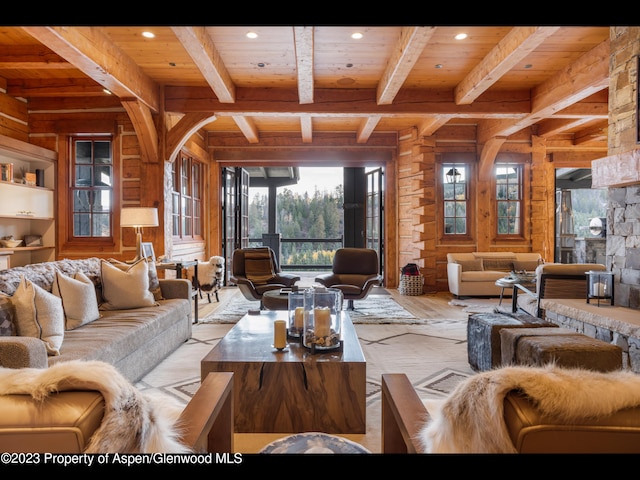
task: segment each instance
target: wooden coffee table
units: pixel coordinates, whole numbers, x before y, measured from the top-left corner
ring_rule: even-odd
[[[281,352],[273,348],[273,322],[277,319],[286,319],[287,311],[263,311],[256,315],[245,315],[201,361],[201,378],[205,378],[208,372],[234,372],[234,407],[235,431],[239,433],[253,432],[268,433],[294,433],[316,431],[343,434],[366,433],[366,361],[350,317],[347,312],[342,312],[342,348],[313,354],[295,339],[289,339],[289,346]]]

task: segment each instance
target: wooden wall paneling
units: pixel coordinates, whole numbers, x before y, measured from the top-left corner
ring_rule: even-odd
[[[0,110],[3,114],[0,118],[0,134],[26,142],[28,142],[28,119],[27,104],[12,97],[0,91]]]
[[[386,162],[384,176],[385,189],[384,194],[384,260],[384,285],[389,288],[397,288],[399,284],[398,243],[399,215],[397,197],[398,193],[396,168],[397,164],[397,155],[395,154]]]

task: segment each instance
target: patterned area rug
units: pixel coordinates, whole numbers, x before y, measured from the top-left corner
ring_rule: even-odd
[[[424,324],[425,320],[418,319],[399,305],[389,294],[370,294],[366,299],[354,301],[354,310],[349,312],[354,324]],[[259,309],[259,301],[252,302],[247,300],[238,292],[233,300],[220,310],[215,311],[199,320],[204,323],[234,324],[251,309]]]
[[[406,373],[422,400],[436,400],[444,398],[462,380],[474,374],[467,361],[466,321],[441,319],[428,321],[421,325],[356,325],[356,331],[367,362],[366,406],[367,434],[342,435],[350,440],[357,442],[375,454],[381,452],[381,374],[386,373]],[[137,384],[138,388],[161,391],[177,398],[186,403],[200,386],[200,361],[226,333],[233,326],[229,324],[208,324],[201,323],[193,325],[193,337],[162,362]],[[237,451],[244,453],[256,453],[263,446],[287,434],[236,434],[235,445]]]

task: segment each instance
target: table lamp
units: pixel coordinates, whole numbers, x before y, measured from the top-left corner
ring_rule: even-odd
[[[136,232],[136,248],[137,254],[134,262],[142,258],[143,258],[142,247],[142,227],[155,227],[159,226],[157,208],[149,207],[128,207],[121,210],[121,227],[134,227]]]

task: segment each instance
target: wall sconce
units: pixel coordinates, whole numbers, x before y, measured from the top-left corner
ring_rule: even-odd
[[[457,183],[461,177],[461,173],[455,168],[450,168],[446,174],[446,177],[447,183]]]
[[[136,236],[136,250],[137,254],[134,262],[142,258],[143,258],[142,249],[142,227],[155,227],[159,226],[157,208],[145,207],[130,207],[121,209],[121,227],[131,227],[135,228]]]

